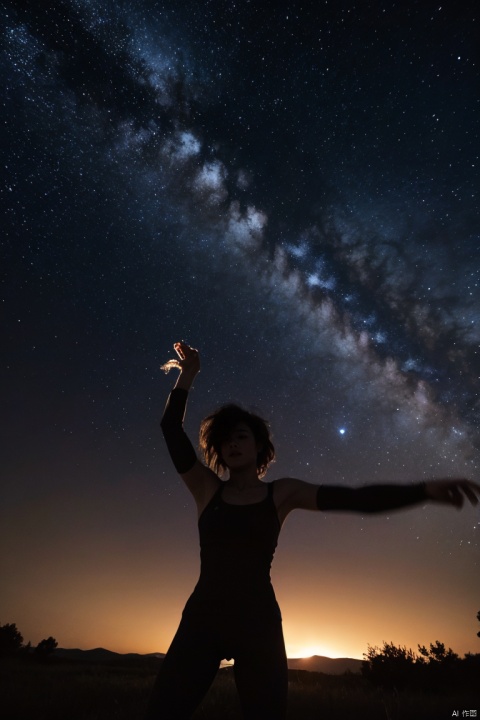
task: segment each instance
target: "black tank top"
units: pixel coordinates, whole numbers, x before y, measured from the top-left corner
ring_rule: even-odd
[[[263,501],[245,505],[235,505],[225,502],[222,497],[223,482],[198,520],[201,554],[201,566],[200,577],[189,603],[206,612],[209,608],[216,613],[240,613],[244,615],[279,612],[270,578],[270,570],[279,535],[280,526],[273,498],[273,483],[267,483],[267,496]]]

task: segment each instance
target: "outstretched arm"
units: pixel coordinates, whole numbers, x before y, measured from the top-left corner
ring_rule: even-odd
[[[277,493],[279,510],[284,517],[294,509],[351,511],[363,513],[378,513],[403,508],[430,501],[462,508],[465,498],[473,505],[477,505],[480,492],[480,485],[464,479],[435,480],[409,485],[374,485],[357,488],[327,485],[315,485],[291,478],[285,478],[278,481]]]
[[[421,503],[425,503],[427,499],[424,482],[410,485],[373,485],[356,488],[337,486],[322,485],[318,487],[316,495],[316,504],[318,510],[325,511],[331,510],[354,511],[364,513],[378,513],[406,507]]]

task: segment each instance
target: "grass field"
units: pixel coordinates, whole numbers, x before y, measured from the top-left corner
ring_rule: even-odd
[[[159,662],[151,659],[140,662],[101,664],[54,661],[43,664],[12,659],[0,661],[0,713],[3,720],[141,720]],[[345,720],[441,720],[451,718],[454,711],[459,711],[458,717],[480,717],[479,692],[442,693],[441,689],[434,693],[416,693],[387,691],[372,687],[361,675],[334,676],[300,671],[290,671],[288,720],[328,720],[338,718]],[[195,720],[242,720],[231,669],[220,670],[209,693],[195,715]],[[470,715],[470,710],[476,710],[478,715]]]

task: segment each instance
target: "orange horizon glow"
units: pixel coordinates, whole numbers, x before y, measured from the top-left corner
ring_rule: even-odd
[[[86,649],[102,647],[117,653],[166,653],[180,621],[182,610],[197,580],[199,571],[198,538],[193,507],[174,514],[180,503],[175,496],[153,504],[149,494],[135,514],[125,510],[131,500],[131,483],[116,485],[107,509],[85,493],[72,499],[66,489],[57,492],[54,507],[48,497],[34,498],[22,511],[23,525],[11,511],[2,524],[2,533],[11,540],[2,546],[15,548],[15,555],[4,553],[1,573],[9,580],[1,589],[0,624],[15,623],[25,641],[35,644],[52,635],[60,647]],[[418,646],[440,641],[459,655],[480,652],[478,632],[478,575],[464,546],[453,544],[447,557],[437,545],[446,525],[461,531],[470,514],[452,514],[450,510],[430,509],[428,533],[415,514],[369,519],[368,524],[356,517],[325,518],[314,513],[293,515],[284,526],[272,569],[272,581],[281,611],[287,654],[290,658],[318,655],[333,658],[362,659],[369,646],[382,647],[385,641],[418,652]],[[419,525],[416,532],[409,531],[409,523]]]
[[[429,548],[414,545],[410,535],[404,532],[402,548],[398,553],[398,530],[393,521],[377,521],[377,532],[372,528],[371,541],[362,552],[362,564],[355,544],[356,520],[336,519],[336,530],[349,527],[348,534],[337,533],[335,551],[342,561],[324,559],[333,552],[332,547],[320,552],[312,543],[294,546],[294,539],[304,537],[309,523],[314,529],[319,517],[304,515],[286,526],[274,564],[272,578],[283,619],[284,635],[288,657],[322,656],[362,659],[369,646],[381,647],[386,641],[418,651],[418,644],[428,646],[438,640],[460,655],[479,652],[477,633],[478,595],[473,591],[477,580],[461,557],[444,572],[442,564],[428,563]],[[162,530],[167,537],[177,536],[179,542],[165,552],[146,554],[133,544],[128,545],[111,538],[88,537],[79,533],[68,536],[66,530],[67,517],[57,516],[48,541],[39,532],[34,554],[25,534],[16,531],[18,540],[16,558],[4,557],[4,575],[9,578],[8,586],[2,589],[0,624],[15,623],[25,641],[35,645],[48,636],[56,637],[59,647],[89,649],[100,647],[119,653],[166,653],[180,621],[183,608],[196,582],[199,565],[195,526],[189,526],[189,512],[179,520],[174,532],[166,507]],[[377,567],[376,574],[366,575],[367,558],[370,567]],[[68,544],[56,542],[56,534],[68,537]],[[37,512],[35,522],[42,523],[42,515]],[[377,542],[377,534],[382,531],[382,543]],[[386,563],[381,554],[392,560]]]
[[[112,603],[100,603],[98,597],[96,602],[73,623],[40,607],[40,613],[35,613],[36,621],[31,617],[27,608],[7,614],[2,613],[1,624],[13,622],[22,634],[26,644],[29,640],[34,646],[44,638],[53,635],[57,641],[59,647],[88,650],[100,647],[122,654],[131,653],[147,654],[156,653],[166,653],[177,628],[183,606],[181,598],[169,608],[170,612],[163,611],[164,623],[157,616],[158,607],[153,603],[144,606],[125,603],[125,598],[114,608]],[[316,655],[329,658],[349,658],[362,660],[369,646],[381,647],[385,641],[400,646],[405,646],[417,653],[419,645],[428,645],[438,640],[450,647],[461,656],[468,652],[475,652],[474,639],[469,642],[466,633],[462,644],[447,632],[435,631],[431,623],[422,627],[423,616],[415,617],[414,608],[404,607],[395,624],[383,623],[378,607],[372,610],[371,614],[363,616],[355,628],[355,622],[344,628],[344,633],[340,636],[341,618],[335,611],[335,603],[324,605],[324,612],[329,618],[329,624],[319,622],[317,629],[312,626],[312,615],[305,606],[303,617],[299,610],[306,601],[297,599],[294,603],[283,602],[284,633],[288,658],[308,658]],[[136,623],[131,621],[137,615]]]

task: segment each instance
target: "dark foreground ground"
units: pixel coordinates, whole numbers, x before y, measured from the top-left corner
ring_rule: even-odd
[[[3,659],[0,664],[0,717],[4,720],[140,720],[160,661],[151,658],[134,661],[105,663],[75,662],[51,658],[49,662],[40,663]],[[373,687],[357,673],[337,676],[290,670],[288,720],[329,720],[335,718],[343,720],[446,720],[453,717],[480,717],[480,693],[476,691],[443,692],[442,688],[428,693],[388,690]],[[195,720],[241,720],[232,669],[220,670],[209,693],[195,715]]]

